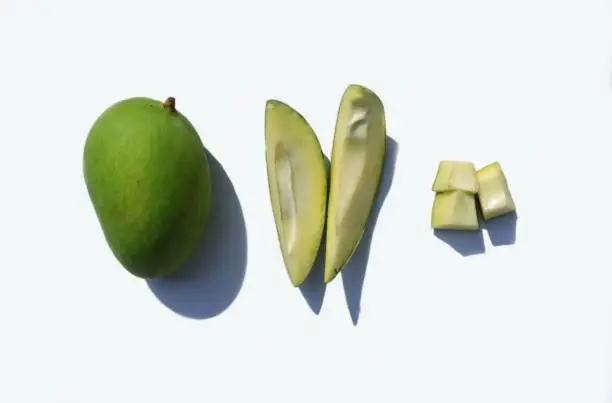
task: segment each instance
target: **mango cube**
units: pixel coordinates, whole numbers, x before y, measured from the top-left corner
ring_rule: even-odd
[[[477,178],[479,187],[478,196],[484,220],[487,220],[507,214],[515,211],[515,204],[510,192],[505,175],[499,163],[495,162],[480,169],[477,173]]]
[[[476,205],[475,195],[465,191],[457,190],[447,191],[449,192],[436,193],[432,210],[431,225],[434,229],[457,230],[478,230],[479,226]]]
[[[441,161],[439,165],[436,177],[432,187],[432,190],[437,193],[458,190],[472,194],[476,194],[478,191],[478,184],[476,170],[473,163],[462,161]]]

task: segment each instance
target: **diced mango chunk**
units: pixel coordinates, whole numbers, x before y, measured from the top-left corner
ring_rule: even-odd
[[[441,161],[439,165],[436,177],[432,189],[435,192],[446,192],[448,191],[459,190],[473,194],[478,193],[478,183],[476,174],[476,170],[473,163],[462,161]]]
[[[479,226],[476,205],[475,195],[461,190],[455,190],[442,193],[437,193],[434,200],[432,211],[431,224],[433,229],[460,230],[478,230]]]
[[[516,207],[507,183],[505,175],[499,163],[495,162],[480,169],[477,173],[477,178],[479,186],[478,197],[484,219],[487,220],[507,214],[515,211]]]

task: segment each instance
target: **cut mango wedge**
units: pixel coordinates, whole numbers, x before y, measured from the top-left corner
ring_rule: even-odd
[[[330,283],[343,268],[355,252],[365,231],[367,222],[377,193],[385,159],[386,135],[386,121],[384,107],[378,96],[368,88],[358,85],[349,85],[343,94],[338,111],[332,150],[330,187],[327,223],[325,267],[324,283]]]
[[[484,167],[477,172],[477,178],[479,185],[479,189],[478,196],[484,220],[487,220],[513,212],[516,210],[515,204],[507,183],[505,175],[499,163],[495,162]]]
[[[266,162],[270,197],[280,248],[286,268],[292,284],[297,287],[305,281],[312,269],[321,243],[326,215],[328,186],[326,161],[316,134],[304,117],[289,105],[277,100],[268,100],[266,104],[265,125]]]
[[[454,230],[478,230],[479,226],[476,206],[475,195],[461,190],[455,190],[436,194],[432,208],[431,225],[433,229]]]
[[[438,170],[432,189],[435,192],[445,192],[455,190],[459,190],[474,194],[478,193],[478,185],[476,171],[474,164],[470,162],[460,161],[441,161],[439,165]]]

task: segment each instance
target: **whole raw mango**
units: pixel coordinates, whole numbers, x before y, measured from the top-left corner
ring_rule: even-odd
[[[151,278],[169,275],[177,270],[194,252],[210,215],[211,199],[211,179],[206,150],[196,130],[187,118],[177,110],[174,98],[169,98],[164,102],[144,97],[135,97],[122,100],[112,105],[99,116],[89,131],[84,147],[83,166],[86,185],[92,203],[107,242],[115,257],[127,271],[140,278]]]

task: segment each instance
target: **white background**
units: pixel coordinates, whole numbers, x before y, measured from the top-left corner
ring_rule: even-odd
[[[286,401],[329,402],[603,403],[612,401],[612,268],[610,261],[610,139],[612,135],[612,4],[607,0],[544,0],[277,1],[67,1],[0,0],[0,401],[13,403],[202,402]],[[82,148],[91,123],[111,103],[130,96],[171,97],[196,126],[204,142],[226,172],[216,165],[216,216],[207,248],[190,264],[208,269],[190,279],[149,285],[123,271],[108,249],[88,197],[82,174]],[[395,173],[374,229],[361,295],[359,287],[365,253],[327,288],[319,313],[321,287],[311,281],[303,293],[292,287],[283,267],[270,208],[264,159],[263,124],[265,100],[274,97],[289,103],[307,116],[329,157],[338,101],[348,83],[365,84],[381,96],[387,112],[388,133],[397,142]],[[507,175],[519,212],[515,244],[494,247],[484,231],[485,252],[464,257],[430,231],[431,184],[439,159],[472,160],[479,166],[499,160]]]

